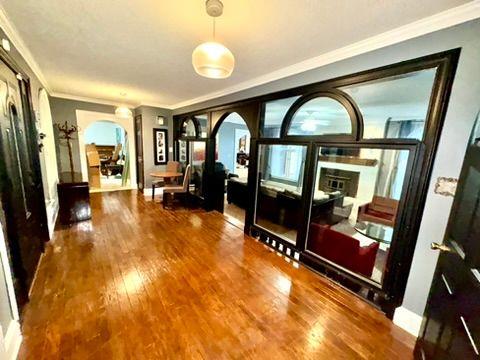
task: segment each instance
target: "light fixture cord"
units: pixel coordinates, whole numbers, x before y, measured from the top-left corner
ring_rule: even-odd
[[[216,26],[215,17],[213,17],[213,40],[215,41],[216,30]]]

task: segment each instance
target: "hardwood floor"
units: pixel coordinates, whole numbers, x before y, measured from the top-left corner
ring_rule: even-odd
[[[282,359],[324,359],[411,359],[414,339],[369,305],[325,278],[301,266],[297,268],[262,244],[244,235],[240,229],[225,221],[223,215],[215,212],[193,211],[180,208],[173,211],[164,210],[158,202],[151,202],[131,191],[92,194],[93,220],[57,231],[54,239],[48,246],[40,266],[30,302],[25,311],[23,325],[24,340],[19,355],[19,359],[220,359],[229,358]]]

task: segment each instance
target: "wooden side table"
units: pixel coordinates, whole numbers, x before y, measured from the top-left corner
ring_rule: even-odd
[[[61,224],[66,225],[91,219],[91,211],[89,191],[89,186],[88,182],[83,181],[81,173],[74,173],[73,175],[68,172],[65,173],[61,173],[57,187],[59,202],[59,220]]]

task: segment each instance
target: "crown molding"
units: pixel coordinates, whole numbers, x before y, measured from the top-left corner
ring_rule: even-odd
[[[37,62],[34,59],[30,51],[26,45],[13,24],[9,19],[5,11],[0,4],[0,26],[3,30],[10,41],[18,52],[23,58],[32,71],[39,80],[44,88],[45,88],[49,93],[51,89]]]
[[[173,109],[172,105],[170,105],[159,103],[141,102],[139,106],[144,106],[149,107],[160,108],[168,110],[173,110]]]
[[[126,106],[130,108],[134,108],[139,105],[136,103],[131,103],[119,101],[101,99],[97,98],[88,97],[80,96],[69,94],[56,92],[52,92],[49,96],[53,97],[71,100],[86,102],[104,105],[108,105],[117,107],[122,106]]]
[[[388,31],[343,47],[269,73],[224,89],[191,99],[174,104],[171,107],[175,109],[192,105],[224,96],[281,79],[336,62],[343,60],[398,43],[424,35],[450,27],[475,19],[480,18],[480,0],[475,0],[470,2]]]

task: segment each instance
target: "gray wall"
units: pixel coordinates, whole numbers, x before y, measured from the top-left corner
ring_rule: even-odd
[[[219,157],[218,161],[222,162],[229,171],[233,173],[235,169],[236,155],[235,149],[236,145],[235,140],[235,130],[238,129],[248,130],[246,125],[224,122],[223,122],[220,127],[218,131],[219,141],[218,147]]]
[[[173,151],[169,151],[173,148],[173,119],[171,110],[161,108],[146,106],[141,106],[135,109],[135,115],[142,114],[143,141],[144,163],[145,188],[151,188],[152,178],[148,175],[153,171],[158,171],[165,170],[165,165],[154,165],[153,128],[168,129],[168,160],[173,160]],[[165,122],[163,126],[157,125],[157,116],[165,116]]]
[[[76,110],[80,110],[109,113],[111,114],[115,112],[116,107],[114,106],[81,101],[67,99],[54,97],[50,97],[50,105],[52,114],[53,122],[59,124],[64,124],[66,120],[69,125],[77,125]],[[59,172],[64,172],[69,171],[70,167],[69,162],[68,149],[64,140],[59,140],[58,132],[55,128],[55,141],[57,152],[57,160]],[[76,136],[72,142],[72,151],[75,171],[81,172],[80,158],[78,136]]]
[[[324,80],[402,61],[458,47],[463,47],[453,87],[449,106],[433,170],[431,182],[429,186],[426,204],[404,299],[403,306],[419,315],[423,314],[431,282],[439,254],[429,249],[430,241],[442,241],[453,199],[435,194],[433,190],[435,179],[440,176],[453,177],[459,176],[468,138],[476,115],[480,108],[480,19],[470,22],[345,60],[237,93],[187,107],[176,109],[175,114],[221,104]]]

